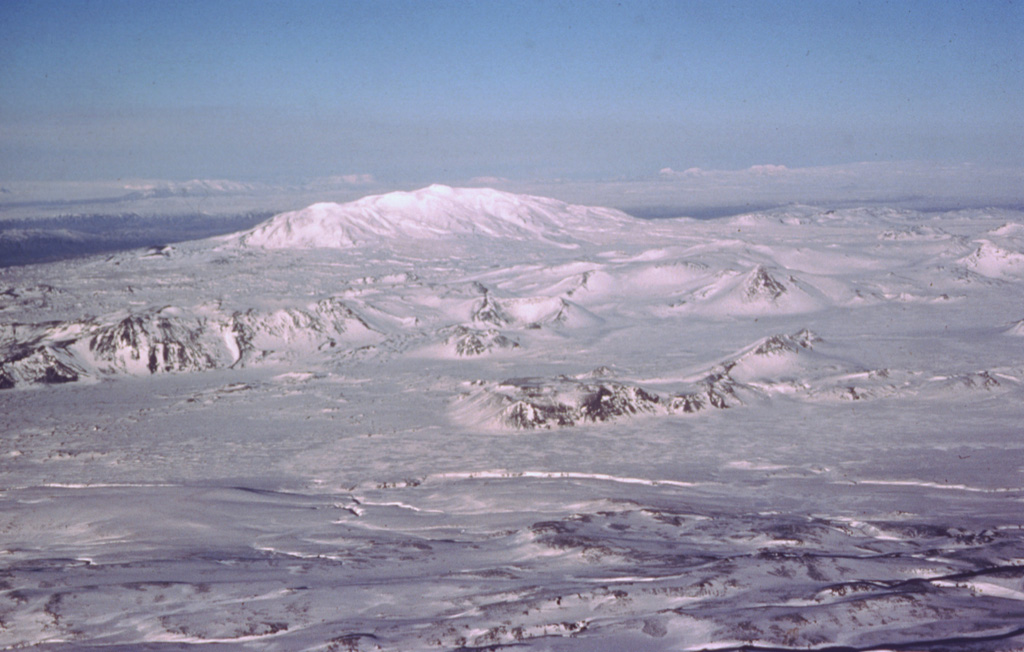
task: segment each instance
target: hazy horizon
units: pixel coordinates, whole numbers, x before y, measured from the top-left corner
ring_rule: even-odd
[[[331,180],[354,191],[405,188],[437,182],[459,185],[485,178],[519,186],[574,183],[695,183],[691,170],[826,169],[857,164],[919,168],[967,166],[987,180],[1011,170],[1016,181],[1024,164],[1024,81],[1019,34],[1024,24],[1024,9],[1011,2],[879,3],[590,3],[576,5],[529,2],[465,3],[245,3],[11,2],[0,4],[6,34],[0,52],[0,186],[10,189],[20,182],[223,179],[278,185]]]

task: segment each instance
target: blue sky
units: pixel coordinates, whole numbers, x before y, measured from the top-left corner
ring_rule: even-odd
[[[526,180],[654,178],[664,168],[742,169],[763,163],[799,167],[901,161],[998,166],[1024,165],[1024,3],[1001,0],[894,2],[344,2],[3,0],[0,11],[0,180],[176,179],[211,178],[290,182],[334,175],[369,175],[387,184],[452,183],[484,175]]]

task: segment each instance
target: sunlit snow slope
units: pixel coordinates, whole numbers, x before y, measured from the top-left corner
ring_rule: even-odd
[[[580,235],[587,230],[615,228],[632,219],[619,211],[574,205],[546,198],[520,195],[489,189],[470,189],[433,185],[415,192],[397,192],[369,197],[346,204],[318,203],[301,210],[278,215],[238,237],[243,245],[273,249],[336,248],[385,243],[398,239],[416,239],[476,235],[513,240],[560,242],[565,240],[567,231]]]
[[[81,650],[406,650],[523,648],[541,650],[1024,650],[1024,213],[986,208],[934,214],[875,207],[835,209],[798,206],[713,220],[640,220],[616,211],[482,189],[432,187],[287,212],[232,236],[0,272],[0,649]]]

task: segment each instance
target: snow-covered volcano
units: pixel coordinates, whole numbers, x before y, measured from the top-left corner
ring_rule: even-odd
[[[587,232],[614,230],[637,220],[617,210],[568,204],[554,199],[509,193],[486,188],[454,188],[442,185],[433,185],[419,190],[370,196],[346,204],[317,203],[300,210],[283,213],[233,238],[244,245],[273,249],[341,248],[376,242],[456,236],[477,236],[562,243],[574,237],[584,237]]]

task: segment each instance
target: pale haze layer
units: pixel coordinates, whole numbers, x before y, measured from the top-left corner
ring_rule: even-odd
[[[971,171],[1016,170],[1024,160],[1024,75],[1021,64],[1024,9],[1012,2],[709,3],[468,3],[12,2],[0,3],[0,184],[35,181],[231,179],[276,184],[328,179],[403,188],[432,182],[463,183],[476,178],[539,183],[588,180],[661,180],[688,170],[745,170],[767,164],[799,169],[866,163],[971,166]]]

